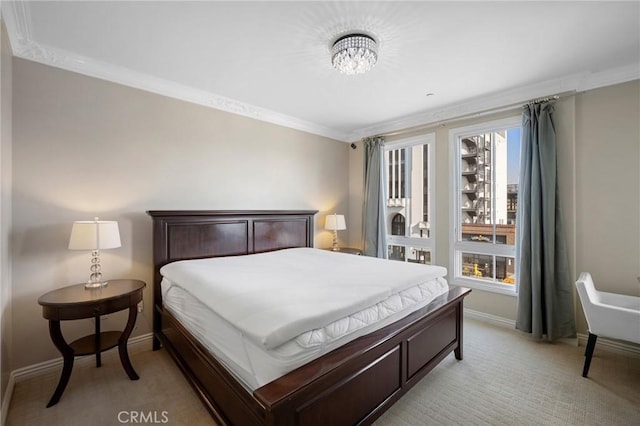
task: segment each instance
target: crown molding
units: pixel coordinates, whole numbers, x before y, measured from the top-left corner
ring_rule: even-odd
[[[31,40],[30,15],[28,5],[26,2],[20,1],[13,1],[9,2],[2,2],[0,6],[0,13],[5,24],[6,25],[10,43],[13,53],[21,46],[28,44],[28,40]]]
[[[373,135],[380,135],[421,127],[438,124],[450,120],[504,110],[526,103],[532,99],[570,92],[581,92],[598,88],[640,79],[640,64],[632,64],[630,65],[594,73],[585,72],[539,83],[470,99],[454,104],[429,110],[355,130],[348,134],[348,139],[354,141]]]
[[[640,79],[640,63],[594,73],[587,72],[474,98],[411,115],[346,132],[242,102],[216,94],[107,63],[35,42],[31,36],[30,19],[28,2],[20,1],[2,2],[1,13],[6,25],[13,54],[18,57],[104,80],[232,113],[262,121],[349,143],[365,137],[432,125],[453,119],[478,115],[528,102],[531,99],[569,92],[579,92]]]
[[[15,56],[70,71],[177,99],[270,123],[346,142],[346,133],[300,119],[209,92],[108,63],[102,62],[63,50],[39,44],[32,41],[24,41],[13,48]]]
[[[617,84],[640,79],[640,63],[636,63],[625,66],[611,69],[595,73],[588,74],[579,87],[576,87],[576,91],[585,91]]]
[[[7,27],[9,38],[14,56],[89,76],[162,95],[209,107],[266,122],[345,142],[347,133],[291,116],[235,100],[230,98],[149,75],[60,49],[38,43],[32,39],[31,34],[28,2],[14,1],[2,3],[2,15]]]

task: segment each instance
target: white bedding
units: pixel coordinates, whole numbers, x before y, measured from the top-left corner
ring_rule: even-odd
[[[214,258],[173,262],[161,268],[160,272],[169,284],[181,287],[235,328],[256,346],[269,351],[293,340],[301,347],[325,345],[344,336],[397,313],[411,308],[446,292],[448,287],[444,278],[447,270],[442,267],[390,261],[375,258],[337,253],[309,248],[297,248],[244,256]]]

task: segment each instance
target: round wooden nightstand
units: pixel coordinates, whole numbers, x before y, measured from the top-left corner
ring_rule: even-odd
[[[127,341],[134,327],[137,316],[137,306],[143,297],[143,290],[146,284],[142,281],[127,279],[109,280],[106,286],[94,289],[85,289],[85,284],[79,284],[57,289],[42,295],[37,301],[43,308],[43,317],[49,321],[49,329],[51,338],[57,349],[61,352],[64,361],[62,373],[56,389],[47,406],[51,407],[57,403],[62,395],[70,377],[75,356],[89,355],[96,354],[96,367],[101,367],[101,352],[118,346],[120,359],[124,369],[131,380],[138,380],[139,377],[133,368],[129,359],[127,348]],[[65,341],[60,328],[60,321],[82,319],[95,317],[95,333],[69,343]],[[100,316],[120,311],[129,308],[128,321],[123,331],[100,332]]]

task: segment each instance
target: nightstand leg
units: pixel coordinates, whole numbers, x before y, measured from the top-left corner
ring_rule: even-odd
[[[137,306],[132,306],[129,310],[129,314],[127,323],[125,328],[120,337],[118,345],[119,354],[121,362],[125,371],[131,380],[138,380],[139,378],[132,365],[129,359],[127,347],[127,342],[130,335],[133,330],[137,316]]]
[[[63,369],[56,389],[47,406],[47,408],[57,404],[63,393],[68,383],[72,371],[74,360],[74,352],[72,348],[67,345],[61,332],[60,321],[51,320],[49,323],[49,327],[50,335],[54,344],[63,356]]]
[[[94,344],[95,346],[94,351],[95,349],[96,363],[96,367],[100,367],[101,366],[100,335],[101,331],[100,320],[100,316],[96,316],[95,318],[94,316],[95,324],[95,342]]]

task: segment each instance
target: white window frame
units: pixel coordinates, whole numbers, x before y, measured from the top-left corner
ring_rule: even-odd
[[[422,135],[403,139],[386,143],[384,148],[383,163],[383,183],[385,202],[384,213],[387,243],[386,251],[390,245],[403,246],[408,249],[409,248],[428,249],[430,253],[430,264],[435,264],[436,252],[435,229],[436,231],[436,218],[434,200],[434,192],[436,187],[435,178],[436,139],[434,132]],[[424,145],[428,151],[428,200],[429,234],[428,238],[391,235],[391,230],[386,203],[388,192],[388,168],[387,162],[388,152],[398,149],[411,147],[417,145]],[[405,195],[411,193],[410,167],[405,167],[405,181],[407,184]],[[405,262],[407,262],[408,256],[405,256]],[[408,222],[406,226],[411,225]]]
[[[507,118],[490,121],[462,127],[451,129],[449,133],[450,160],[451,168],[450,191],[450,219],[452,223],[450,230],[450,261],[451,269],[449,273],[450,281],[454,284],[513,296],[517,296],[518,288],[518,281],[514,285],[488,281],[461,275],[462,253],[466,252],[475,254],[516,258],[517,244],[512,245],[466,241],[461,241],[461,208],[460,204],[461,184],[461,163],[460,140],[465,137],[521,126],[521,116],[515,116]],[[515,269],[517,274],[518,265],[516,261]],[[496,168],[492,167],[493,174]]]

